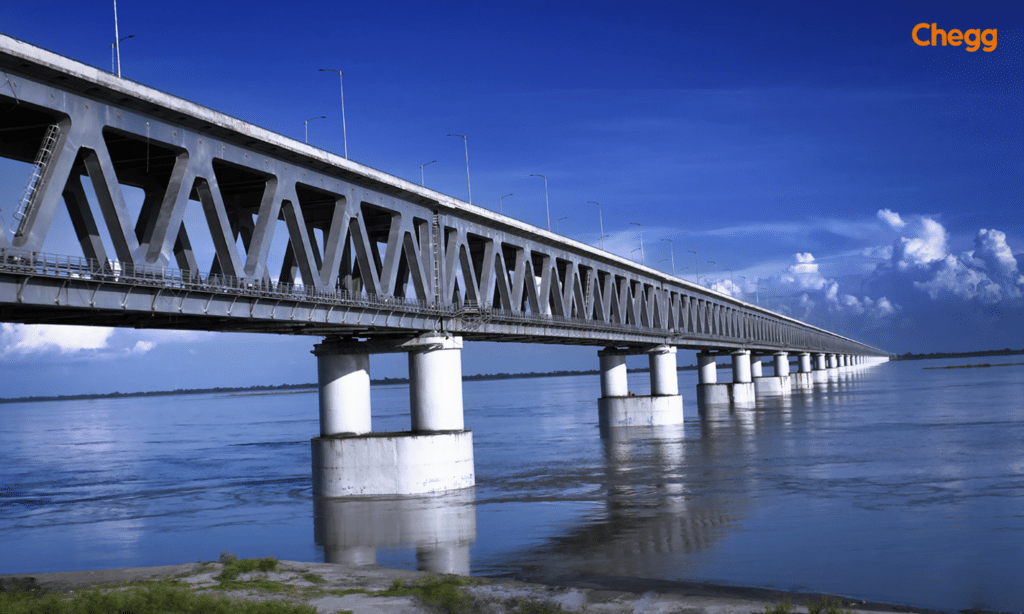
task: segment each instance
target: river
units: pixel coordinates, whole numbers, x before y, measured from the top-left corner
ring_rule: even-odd
[[[292,560],[374,563],[391,567],[459,569],[477,574],[564,583],[619,578],[696,581],[822,593],[936,609],[1024,610],[1024,366],[926,370],[949,365],[1018,362],[1011,357],[889,362],[803,393],[758,402],[756,408],[697,411],[695,371],[679,372],[685,417],[682,427],[620,428],[601,433],[597,417],[598,376],[464,382],[465,420],[475,439],[476,488],[438,497],[314,501],[311,495],[309,438],[318,433],[316,394],[198,395],[0,405],[0,574],[157,565],[216,559],[222,551]],[[374,431],[408,430],[408,388],[376,386],[372,392]],[[629,375],[634,393],[646,394],[646,374]]]

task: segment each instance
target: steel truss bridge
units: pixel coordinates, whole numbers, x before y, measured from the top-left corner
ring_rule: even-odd
[[[417,185],[212,110],[0,34],[0,156],[30,165],[20,203],[0,203],[0,320],[9,322],[254,332],[347,337],[402,338],[443,330],[474,340],[640,347],[666,345],[695,349],[809,352],[883,356],[880,350]],[[48,254],[44,249],[55,215],[67,211],[82,255]],[[209,233],[215,253],[211,264],[199,262],[191,244],[197,233]],[[201,208],[205,225],[185,228],[188,206]],[[142,191],[141,208],[128,205],[127,187]]]

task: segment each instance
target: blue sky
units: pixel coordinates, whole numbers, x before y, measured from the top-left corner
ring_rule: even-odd
[[[474,204],[497,209],[499,196],[506,215],[544,226],[544,182],[530,174],[548,174],[552,217],[563,234],[596,246],[599,241],[597,202],[601,202],[608,250],[637,258],[641,224],[647,264],[668,272],[673,255],[678,274],[811,322],[896,353],[1024,346],[1024,150],[1024,5],[1016,2],[734,2],[708,3],[515,2],[180,2],[168,5],[122,0],[118,3],[120,34],[123,76],[301,140],[307,118],[327,115],[309,124],[309,143],[339,153],[343,150],[338,79],[318,68],[343,69],[349,156],[359,162],[416,182],[425,163],[426,186],[465,199],[465,162],[460,133],[468,136]],[[41,329],[2,325],[0,351],[7,395],[314,381],[313,338],[105,330]],[[0,6],[0,32],[109,70],[113,27],[112,2],[6,3]],[[593,349],[470,343],[464,353],[465,373],[597,367]],[[916,45],[910,34],[921,21],[946,29],[998,29],[995,51]],[[23,168],[0,163],[0,198],[16,199],[24,185]],[[373,376],[405,375],[402,357],[379,357],[373,361]]]

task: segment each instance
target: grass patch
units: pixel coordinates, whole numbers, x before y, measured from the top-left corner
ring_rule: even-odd
[[[268,572],[277,570],[278,561],[271,557],[266,557],[259,559],[246,559],[228,558],[223,564],[223,568],[220,574],[214,578],[222,583],[234,580],[241,574],[256,571]],[[222,561],[226,558],[222,553]]]
[[[321,576],[317,574],[311,572],[301,575],[304,579],[314,584],[322,584],[327,581]]]
[[[469,579],[452,575],[439,577],[428,574],[416,583],[406,584],[402,578],[396,578],[390,589],[373,593],[374,596],[413,596],[430,609],[443,614],[485,614],[492,610],[487,605],[496,602],[480,599],[462,589],[471,583]],[[501,602],[508,611],[518,614],[563,614],[564,610],[558,604],[517,598],[511,598]]]
[[[808,607],[809,614],[853,614],[852,610],[845,610],[841,599],[824,596],[818,601],[810,604]]]
[[[793,610],[793,605],[789,600],[785,600],[772,607],[766,605],[765,614],[790,614]]]
[[[104,590],[96,588],[72,593],[58,593],[52,592],[40,594],[18,589],[0,593],[0,612],[7,614],[108,614],[126,612],[134,614],[165,614],[170,611],[179,614],[316,614],[316,610],[310,606],[270,600],[263,602],[236,600],[223,596],[200,593],[173,583],[158,583],[145,587],[133,587],[122,590]]]

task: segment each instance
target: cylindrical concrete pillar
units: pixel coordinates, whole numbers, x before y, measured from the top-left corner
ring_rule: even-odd
[[[697,353],[698,371],[698,384],[713,384],[717,383],[717,367],[714,355],[703,352]]]
[[[626,359],[624,354],[612,353],[616,351],[612,348],[598,352],[599,356],[601,380],[601,391],[602,397],[623,397],[628,396],[628,385]]]
[[[762,357],[759,355],[751,355],[750,359],[750,363],[751,373],[752,378],[758,378],[763,376],[762,363]]]
[[[422,344],[422,349],[410,345],[409,364],[411,420],[412,431],[431,431],[464,430],[463,405],[461,373],[461,338],[440,335],[419,338],[417,345]]]
[[[826,358],[826,354],[814,354],[815,362],[815,370],[827,370]]]
[[[827,354],[827,368],[834,369],[838,368],[838,358],[836,354]]]
[[[678,395],[677,350],[674,346],[658,346],[648,352],[650,372],[651,395],[656,396]]]
[[[774,363],[773,363],[775,375],[783,377],[788,376],[789,372],[789,364],[788,353],[784,352],[778,352],[773,355]]]
[[[745,350],[732,352],[732,363],[733,383],[747,383],[751,382],[750,352]]]
[[[371,432],[371,415],[369,354],[363,345],[357,342],[326,341],[316,345],[312,353],[317,356],[319,393],[320,435],[324,437],[345,433],[362,434]]]
[[[804,352],[799,355],[799,373],[809,373],[812,371],[811,354]]]

